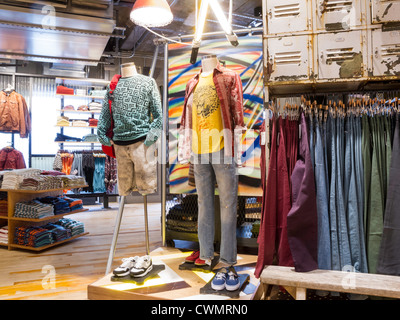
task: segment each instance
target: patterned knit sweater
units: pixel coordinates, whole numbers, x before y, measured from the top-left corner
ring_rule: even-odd
[[[112,104],[112,114],[114,122],[114,134],[113,141],[127,141],[137,139],[142,137],[146,137],[144,142],[147,147],[155,142],[161,134],[162,126],[162,111],[160,94],[154,78],[138,74],[131,77],[120,79],[114,91],[114,100]],[[106,135],[107,131],[111,124],[111,116],[109,110],[109,87],[107,93],[104,99],[101,113],[98,121],[97,134],[100,142],[104,145],[111,146],[110,140]]]

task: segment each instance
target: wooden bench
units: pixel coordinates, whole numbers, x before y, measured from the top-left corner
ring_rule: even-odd
[[[340,271],[326,270],[316,270],[308,272],[296,272],[293,267],[286,267],[269,265],[265,267],[260,276],[260,283],[257,290],[253,296],[253,300],[261,300],[268,299],[268,293],[272,286],[282,286],[297,300],[306,300],[307,289],[346,293],[352,293],[364,295],[400,299],[400,277],[386,275]]]

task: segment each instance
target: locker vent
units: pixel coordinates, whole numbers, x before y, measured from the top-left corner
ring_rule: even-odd
[[[300,64],[301,62],[301,51],[295,51],[291,52],[283,52],[275,53],[275,57],[274,58],[276,65],[293,64]]]
[[[337,11],[348,10],[352,8],[353,4],[353,0],[326,0],[324,4],[324,11],[327,12],[332,12]]]
[[[353,59],[356,53],[352,50],[354,49],[350,47],[351,48],[345,48],[327,49],[326,52],[326,63],[339,62],[340,62]]]
[[[400,44],[393,44],[391,45],[383,45],[381,48],[381,52],[382,56],[400,56]]]
[[[298,3],[293,3],[295,4],[282,5],[278,5],[274,7],[274,15],[276,18],[287,17],[296,16],[300,14],[300,4]]]

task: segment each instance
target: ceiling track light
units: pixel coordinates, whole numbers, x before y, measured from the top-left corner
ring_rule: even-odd
[[[192,44],[192,51],[190,61],[191,64],[196,64],[197,57],[201,42],[205,23],[207,15],[207,9],[210,4],[211,8],[225,33],[228,40],[233,46],[237,46],[239,44],[237,35],[233,32],[231,24],[232,18],[232,0],[230,0],[229,13],[229,19],[227,19],[218,1],[219,0],[202,0],[199,12],[196,23],[196,29],[194,38]]]

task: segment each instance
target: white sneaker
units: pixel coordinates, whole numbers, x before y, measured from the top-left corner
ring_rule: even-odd
[[[149,273],[152,269],[153,268],[152,263],[151,257],[148,255],[146,255],[138,258],[134,266],[132,267],[130,271],[130,275],[133,277],[142,277]]]
[[[129,274],[131,269],[139,258],[140,257],[136,256],[134,257],[124,258],[122,259],[122,263],[120,266],[113,270],[113,274],[118,277],[122,277],[127,275]]]

